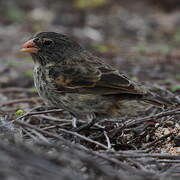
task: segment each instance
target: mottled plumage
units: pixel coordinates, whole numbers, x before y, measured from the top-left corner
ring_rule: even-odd
[[[132,81],[122,74],[116,69],[107,64],[101,59],[93,55],[80,46],[78,43],[64,35],[52,32],[43,32],[36,35],[29,41],[24,44],[22,51],[31,53],[33,59],[35,64],[34,69],[34,82],[40,96],[50,104],[57,107],[65,109],[75,116],[79,118],[85,117],[86,115],[95,114],[98,118],[102,115],[109,117],[121,116],[121,103],[125,100],[140,100],[163,106],[169,103],[162,98],[154,94],[141,85]]]

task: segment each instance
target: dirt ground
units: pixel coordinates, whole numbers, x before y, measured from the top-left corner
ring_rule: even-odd
[[[154,0],[140,0],[133,3],[129,0],[116,1],[112,0],[94,0],[90,1],[80,0],[55,1],[45,0],[34,1],[9,0],[0,2],[0,128],[0,165],[0,179],[39,179],[97,179],[147,179],[152,180],[159,179],[180,179],[180,105],[180,59],[180,3],[175,0],[158,1]],[[139,81],[149,86],[155,86],[161,89],[160,94],[170,99],[176,105],[166,110],[149,105],[135,102],[125,104],[124,113],[120,119],[106,119],[97,123],[90,129],[78,133],[71,131],[72,125],[72,119],[66,112],[59,110],[41,111],[35,112],[30,110],[36,107],[45,105],[38,95],[33,83],[33,63],[30,56],[19,52],[20,46],[35,33],[42,31],[54,31],[66,34],[73,37],[94,54],[105,59],[109,63],[134,80]],[[85,123],[80,120],[80,124]]]

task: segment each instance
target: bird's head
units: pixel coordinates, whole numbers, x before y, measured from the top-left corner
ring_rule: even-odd
[[[81,51],[82,49],[80,45],[78,43],[66,36],[58,33],[52,32],[42,32],[35,35],[29,40],[22,45],[21,52],[26,52],[31,54],[35,62],[38,62],[43,65],[44,64],[51,63],[53,60],[56,64],[57,63],[70,56]]]

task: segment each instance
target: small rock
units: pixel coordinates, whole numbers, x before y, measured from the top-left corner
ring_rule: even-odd
[[[169,129],[168,128],[164,128],[164,135],[166,135],[170,133]]]
[[[172,121],[167,121],[164,123],[168,126],[173,126],[174,124],[174,122]]]
[[[155,124],[155,128],[156,128],[161,124],[157,123]]]

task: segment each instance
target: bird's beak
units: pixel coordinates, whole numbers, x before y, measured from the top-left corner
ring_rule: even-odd
[[[28,41],[23,44],[21,49],[19,50],[22,52],[33,53],[37,53],[39,49],[35,43],[34,44],[34,39],[32,39]]]

